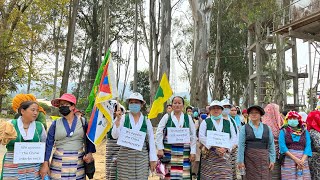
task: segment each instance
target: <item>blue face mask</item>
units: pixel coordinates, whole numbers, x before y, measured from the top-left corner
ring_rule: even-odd
[[[224,108],[222,114],[227,115],[231,114],[230,113],[230,108]]]
[[[218,120],[222,118],[222,114],[218,115],[220,116],[215,116],[211,115],[211,118],[215,120]]]
[[[292,119],[288,120],[288,125],[292,127],[297,127],[299,125],[299,121],[296,119]]]
[[[193,117],[198,117],[199,115],[197,111],[196,110],[193,114]]]
[[[136,113],[140,112],[141,108],[141,105],[139,104],[129,104],[129,107],[128,107],[130,111],[130,112],[135,113]]]
[[[205,120],[207,118],[207,114],[201,114],[200,116],[202,120]]]

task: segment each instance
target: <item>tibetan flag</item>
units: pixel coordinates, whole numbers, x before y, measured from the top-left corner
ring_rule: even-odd
[[[110,100],[102,103],[104,108],[104,111],[107,112],[105,116],[95,105],[92,111],[90,119],[88,125],[87,135],[89,140],[93,142],[94,144],[99,145],[102,141],[110,129],[112,124],[109,120],[111,120],[115,117],[113,117],[114,108],[117,103],[118,102],[114,100]]]
[[[164,110],[164,103],[171,97],[173,93],[171,88],[167,77],[165,73],[164,73],[160,82],[159,88],[157,90],[150,112],[148,116],[149,119],[153,119],[157,117],[160,112],[161,114]]]
[[[104,68],[107,63],[111,57],[111,55],[110,50],[108,50],[105,57],[98,70],[92,89],[88,98],[89,102],[89,104],[86,110],[86,113],[90,113],[93,109],[95,101],[95,99],[99,89],[99,85],[101,84],[101,81],[104,70]]]
[[[88,128],[87,133],[88,137],[94,144],[99,145],[110,129],[112,125],[113,116],[114,108],[116,101],[111,101],[111,99],[118,97],[118,92],[116,86],[115,80],[115,76],[112,64],[110,50],[107,54],[108,58],[105,64],[102,64],[103,68],[102,67],[103,71],[98,74],[97,75],[95,83],[99,81],[99,86],[93,87],[93,91],[96,87],[95,94],[94,105],[92,110]],[[98,78],[99,75],[100,81]]]

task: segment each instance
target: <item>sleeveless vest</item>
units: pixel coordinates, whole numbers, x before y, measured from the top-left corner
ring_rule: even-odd
[[[36,125],[34,136],[32,140],[24,140],[22,137],[17,124],[17,119],[13,119],[11,122],[13,125],[17,133],[17,138],[14,140],[12,140],[6,145],[7,151],[14,151],[14,143],[17,142],[40,142],[41,140],[42,129],[42,125],[41,122],[39,122],[35,121]]]
[[[260,139],[256,138],[252,128],[249,124],[245,124],[246,144],[246,148],[263,149],[268,149],[269,139],[269,129],[267,125],[265,124],[263,124],[263,130],[262,139]]]
[[[132,129],[132,127],[130,123],[130,121],[129,114],[126,114],[125,117],[124,127],[129,128],[127,129]],[[147,128],[146,119],[144,115],[143,123],[140,129],[141,132],[143,132],[147,133]]]
[[[231,121],[227,120],[223,119],[223,127],[222,132],[229,133],[230,139],[231,137],[230,122]],[[210,119],[212,118],[208,118],[205,120],[207,125],[207,130],[211,130],[216,131],[215,125],[214,127],[212,120]]]
[[[166,124],[166,126],[163,131],[164,131],[164,137],[167,136],[167,128],[172,127],[176,127],[172,120],[172,118],[170,114],[169,115],[168,120]],[[184,121],[183,128],[189,128],[189,121],[188,114],[184,114]]]
[[[289,130],[285,129],[285,141],[288,149],[299,150],[304,150],[304,149],[306,145],[306,134],[304,131],[303,134],[301,134],[299,142],[293,142],[292,137],[290,132],[289,134]]]

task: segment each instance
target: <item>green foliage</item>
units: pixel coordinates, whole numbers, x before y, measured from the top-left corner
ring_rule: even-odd
[[[51,114],[51,107],[49,106],[45,103],[39,102],[38,104],[45,110],[47,114]]]
[[[145,71],[138,71],[137,92],[141,93],[144,99],[149,106],[150,104],[150,88],[149,75],[149,71],[147,70],[143,70]],[[133,88],[133,80],[132,82],[131,80],[130,85],[131,91]]]

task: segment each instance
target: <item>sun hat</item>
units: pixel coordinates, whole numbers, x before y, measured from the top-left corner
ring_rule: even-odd
[[[64,94],[59,98],[57,98],[51,101],[51,104],[55,107],[59,107],[59,102],[62,100],[67,101],[75,105],[76,105],[76,97],[72,94],[71,94],[66,93]]]
[[[209,109],[214,106],[218,106],[222,108],[223,110],[224,108],[220,101],[216,100],[214,100],[214,101],[210,103],[210,105]]]
[[[264,109],[260,106],[256,105],[254,105],[250,106],[247,110],[247,113],[250,114],[250,112],[254,109],[258,110],[259,111],[261,116],[263,116],[265,113]]]
[[[133,93],[125,100],[129,101],[130,99],[134,99],[142,101],[144,105],[146,103],[144,99],[143,98],[143,97],[140,93],[136,92]]]

